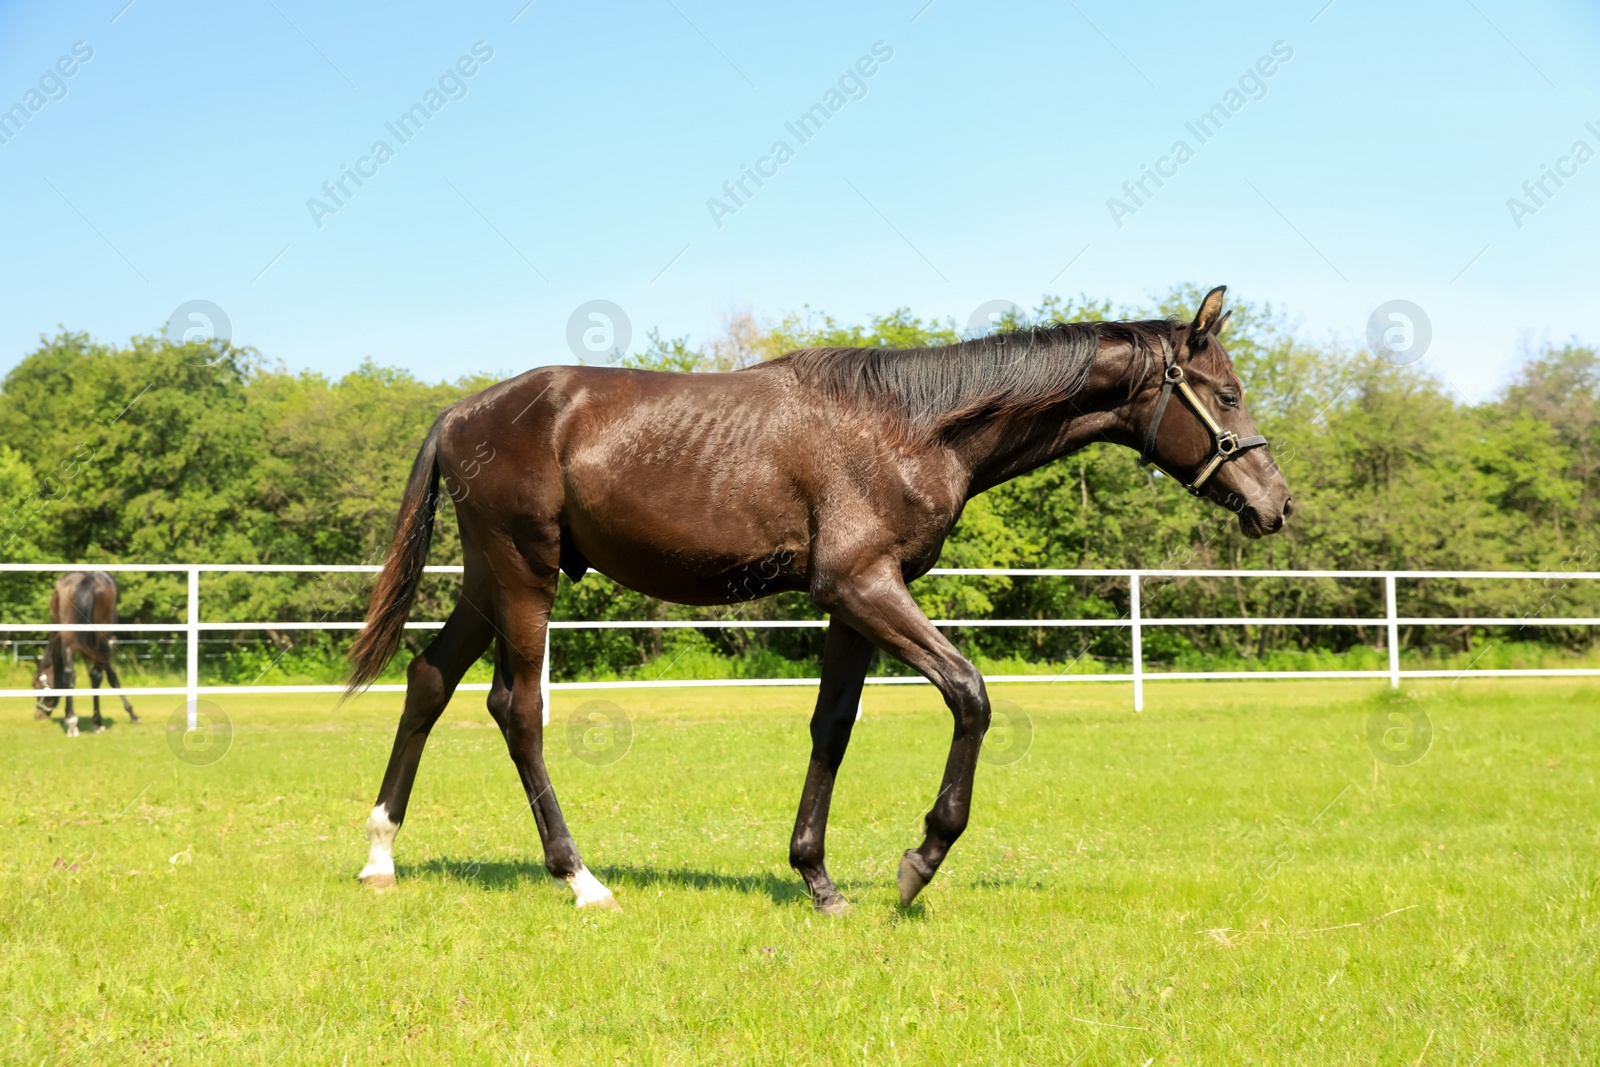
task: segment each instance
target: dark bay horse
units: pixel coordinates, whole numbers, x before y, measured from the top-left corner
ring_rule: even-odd
[[[435,640],[410,663],[404,709],[368,831],[370,852],[359,878],[374,889],[395,885],[392,850],[428,734],[464,673],[494,641],[496,667],[488,703],[525,788],[551,874],[568,881],[580,906],[616,906],[612,894],[586,869],[562,816],[543,758],[541,677],[547,628],[560,571],[577,580],[591,567],[646,596],[707,606],[748,599],[751,567],[764,576],[756,595],[802,590],[829,615],[820,690],[810,729],[813,745],[789,856],[823,913],[847,909],[824,864],[824,842],[831,796],[875,647],[911,666],[937,687],[955,720],[941,788],[925,820],[925,837],[898,864],[899,898],[908,905],[933,877],[968,822],[976,760],[991,714],[982,675],[919,610],[906,585],[932,567],[968,499],[987,489],[1099,440],[1126,445],[1189,490],[1230,508],[1251,538],[1279,530],[1293,507],[1287,487],[1244,406],[1244,392],[1221,341],[1223,288],[1207,293],[1193,321],[1062,323],[933,349],[806,349],[733,374],[682,374],[589,367],[544,367],[490,387],[445,411],[426,437],[408,480],[394,538],[353,653],[352,694],[373,680],[396,651],[426,560],[441,480],[455,503],[465,556],[459,602]]]
[[[121,681],[112,662],[113,636],[107,632],[87,629],[59,631],[50,634],[45,655],[36,662],[34,685],[36,689],[73,688],[75,683],[75,658],[80,655],[89,660],[91,688],[98,690],[103,677],[108,677],[113,687],[121,688]],[[56,581],[49,604],[50,623],[87,626],[113,624],[118,621],[116,584],[108,572],[68,572]],[[80,736],[72,695],[65,698],[65,723],[67,737]],[[40,696],[36,698],[35,718],[49,718],[60,697]],[[95,733],[105,732],[98,691],[92,696]],[[132,723],[140,721],[125,694],[120,699]]]

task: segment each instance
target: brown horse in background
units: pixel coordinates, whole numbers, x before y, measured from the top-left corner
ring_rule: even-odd
[[[1254,538],[1280,529],[1293,507],[1289,491],[1244,405],[1243,388],[1221,343],[1223,288],[1208,292],[1193,321],[1061,323],[932,349],[808,349],[732,374],[685,374],[588,367],[545,367],[498,384],[449,408],[430,431],[411,471],[392,544],[353,656],[352,693],[374,680],[396,650],[426,562],[441,478],[455,505],[463,547],[464,576],[458,603],[436,639],[410,663],[406,698],[388,767],[368,824],[369,857],[360,879],[376,889],[395,885],[392,851],[427,737],[467,668],[495,642],[495,674],[488,702],[525,787],[551,873],[567,881],[581,906],[615,906],[614,895],[582,864],[544,765],[541,678],[559,572],[578,580],[590,567],[644,595],[687,604],[718,604],[800,590],[831,617],[811,734],[813,746],[789,853],[819,912],[847,909],[824,864],[824,841],[831,796],[875,649],[894,656],[934,683],[955,718],[942,786],[925,820],[925,840],[900,858],[898,882],[901,903],[909,904],[933,876],[968,823],[976,762],[991,713],[983,676],[920,611],[906,584],[931,569],[969,498],[1096,441],[1130,446],[1177,483],[1236,512],[1242,532]]]
[[[112,687],[121,688],[121,681],[112,662],[114,639],[109,632],[91,630],[59,630],[50,634],[45,655],[36,662],[34,685],[36,689],[73,689],[75,682],[75,659],[79,654],[89,660],[91,688],[97,691],[103,677],[109,677]],[[70,572],[57,579],[48,609],[51,623],[86,626],[116,624],[118,620],[116,583],[108,572]],[[78,720],[74,708],[74,698],[69,695],[66,700],[64,721],[67,737],[79,737]],[[38,696],[36,700],[35,718],[48,719],[60,698],[53,696]],[[95,733],[105,732],[98,691],[92,695]],[[127,697],[123,695],[120,700],[133,723],[140,721]]]

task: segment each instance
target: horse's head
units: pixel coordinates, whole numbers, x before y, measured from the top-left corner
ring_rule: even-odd
[[[49,689],[54,688],[54,665],[43,658],[34,660],[33,681],[33,689]],[[36,712],[48,714],[58,705],[59,697],[53,696],[36,696]]]
[[[1145,390],[1143,458],[1191,490],[1237,513],[1242,533],[1254,539],[1280,530],[1295,507],[1287,485],[1245,405],[1244,391],[1221,340],[1228,316],[1221,310],[1226,287],[1219,286],[1207,293],[1191,325],[1178,331],[1176,349],[1162,376]]]

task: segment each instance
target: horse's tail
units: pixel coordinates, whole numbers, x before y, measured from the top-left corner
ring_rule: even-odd
[[[427,434],[409,476],[392,541],[382,570],[375,583],[364,630],[360,631],[350,653],[353,669],[345,694],[347,698],[373,682],[394,655],[400,643],[411,604],[415,598],[429,550],[438,499],[440,472],[437,455],[442,414]]]
[[[89,626],[100,621],[95,616],[96,587],[95,574],[91,572],[70,572],[61,579],[52,595],[51,616],[53,622],[74,626]],[[69,629],[52,635],[58,639],[54,651],[53,665],[59,669],[63,663],[66,649],[70,646],[81,647],[87,650],[96,649],[105,640],[106,634],[91,630],[84,632]]]
[[[94,623],[95,584],[91,575],[83,573],[77,575],[71,592],[72,622],[79,624]]]

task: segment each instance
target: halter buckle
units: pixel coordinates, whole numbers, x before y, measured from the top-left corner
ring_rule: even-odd
[[[1223,431],[1217,438],[1215,447],[1222,456],[1231,456],[1237,451],[1240,439],[1233,431]]]
[[[1171,364],[1166,367],[1164,373],[1164,381],[1172,383],[1177,383],[1183,381],[1184,375],[1182,368],[1176,364]]]

